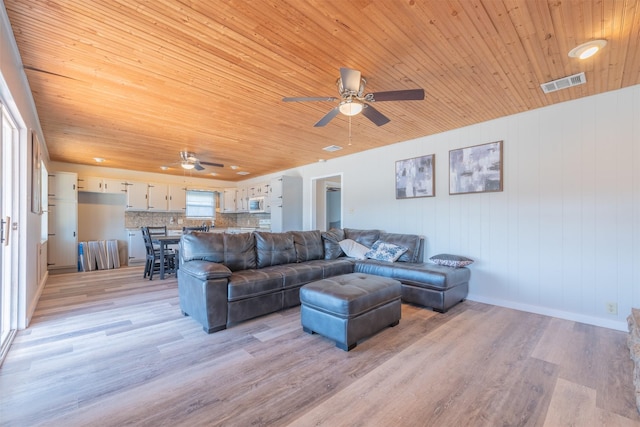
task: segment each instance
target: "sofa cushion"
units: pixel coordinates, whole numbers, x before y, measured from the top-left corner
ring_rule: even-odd
[[[340,247],[339,242],[345,239],[344,231],[341,229],[337,229],[333,228],[328,231],[321,233],[323,241],[324,251],[324,259],[330,260],[331,259],[336,259],[345,254]]]
[[[346,255],[349,257],[357,259],[366,259],[366,254],[369,250],[369,248],[351,239],[346,239],[340,242],[339,241],[340,246]]]
[[[254,232],[256,244],[256,250],[257,264],[258,268],[263,268],[268,266],[292,263],[296,263],[296,253],[294,245],[293,235],[289,233],[281,233],[259,232]]]
[[[284,280],[280,271],[271,271],[267,269],[249,269],[235,272],[229,277],[228,288],[228,301],[230,302],[272,293],[278,291],[282,291],[284,284]]]
[[[311,231],[293,231],[289,233],[292,234],[297,258],[297,262],[302,262],[321,259],[324,257],[324,252],[323,241],[321,233],[319,230],[313,230]]]
[[[241,233],[235,234],[227,233],[223,233],[224,239],[224,264],[232,271],[237,271],[256,268],[256,263],[255,240],[252,233]]]
[[[470,270],[467,268],[454,268],[442,266],[431,263],[391,263],[369,259],[363,260],[355,261],[354,271],[357,272],[392,278],[408,284],[429,289],[440,290],[444,290],[467,283],[470,277]]]
[[[372,247],[365,255],[365,257],[382,261],[393,262],[397,260],[407,251],[406,247],[399,246],[392,243],[384,242],[381,240],[379,240],[374,243]]]
[[[334,260],[315,260],[305,263],[305,265],[313,265],[322,266],[323,278],[326,278],[340,275],[345,274],[353,273],[354,267],[354,260],[349,258],[344,257]]]
[[[228,267],[222,264],[203,260],[191,260],[193,261],[184,262],[180,268],[183,273],[187,273],[200,280],[205,280],[227,278],[231,276],[232,272]]]
[[[391,243],[399,246],[407,248],[407,251],[398,258],[398,262],[423,262],[422,255],[422,246],[425,239],[419,235],[409,234],[385,233],[381,233],[379,240],[387,243]]]
[[[376,241],[379,240],[380,234],[380,230],[374,230],[376,229],[368,230],[364,230],[344,228],[345,239],[350,239],[369,248],[371,248]]]
[[[224,242],[222,233],[192,232],[181,237],[180,246],[180,256],[184,262],[195,260],[203,260],[218,263],[224,263]]]
[[[463,256],[447,254],[439,254],[431,257],[430,260],[439,265],[457,268],[465,267],[475,262],[471,259],[467,258]]]
[[[323,279],[323,269],[321,265],[315,265],[312,260],[311,262],[286,264],[271,266],[260,270],[260,271],[277,272],[282,275],[284,281],[282,286],[286,289],[297,287],[310,282]]]

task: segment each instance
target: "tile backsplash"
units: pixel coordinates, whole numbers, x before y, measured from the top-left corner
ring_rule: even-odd
[[[208,220],[198,220],[185,218],[184,214],[176,212],[158,212],[136,211],[125,211],[125,228],[130,229],[139,228],[143,226],[167,226],[168,229],[173,229],[180,230],[184,226],[190,227],[195,226],[199,226],[204,223],[218,228],[249,227],[259,227],[259,223],[260,219],[269,219],[271,215],[267,214],[231,213],[217,213],[214,221]]]

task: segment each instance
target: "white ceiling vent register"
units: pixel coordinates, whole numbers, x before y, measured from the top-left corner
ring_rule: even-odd
[[[337,151],[342,149],[342,147],[336,145],[332,145],[330,146],[324,147],[323,150],[328,152],[332,152]]]
[[[586,78],[584,72],[569,76],[559,79],[541,84],[540,86],[545,94],[568,88],[573,86],[580,85],[586,83]]]

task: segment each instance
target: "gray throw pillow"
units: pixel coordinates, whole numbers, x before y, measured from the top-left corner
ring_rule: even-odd
[[[475,262],[471,259],[461,256],[449,254],[439,254],[431,257],[430,260],[439,265],[457,268],[465,267]]]
[[[344,231],[341,229],[337,229],[333,228],[328,231],[321,233],[324,249],[324,259],[336,259],[345,254],[339,244],[339,242],[345,239]]]

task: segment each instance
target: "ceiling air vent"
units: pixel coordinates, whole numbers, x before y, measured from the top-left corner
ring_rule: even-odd
[[[586,83],[586,78],[583,71],[581,73],[569,76],[563,78],[548,82],[544,83],[540,85],[544,93],[546,94],[560,90],[570,87]]]
[[[342,147],[336,145],[332,145],[330,146],[324,147],[323,150],[328,152],[332,152],[337,151],[342,149]]]

